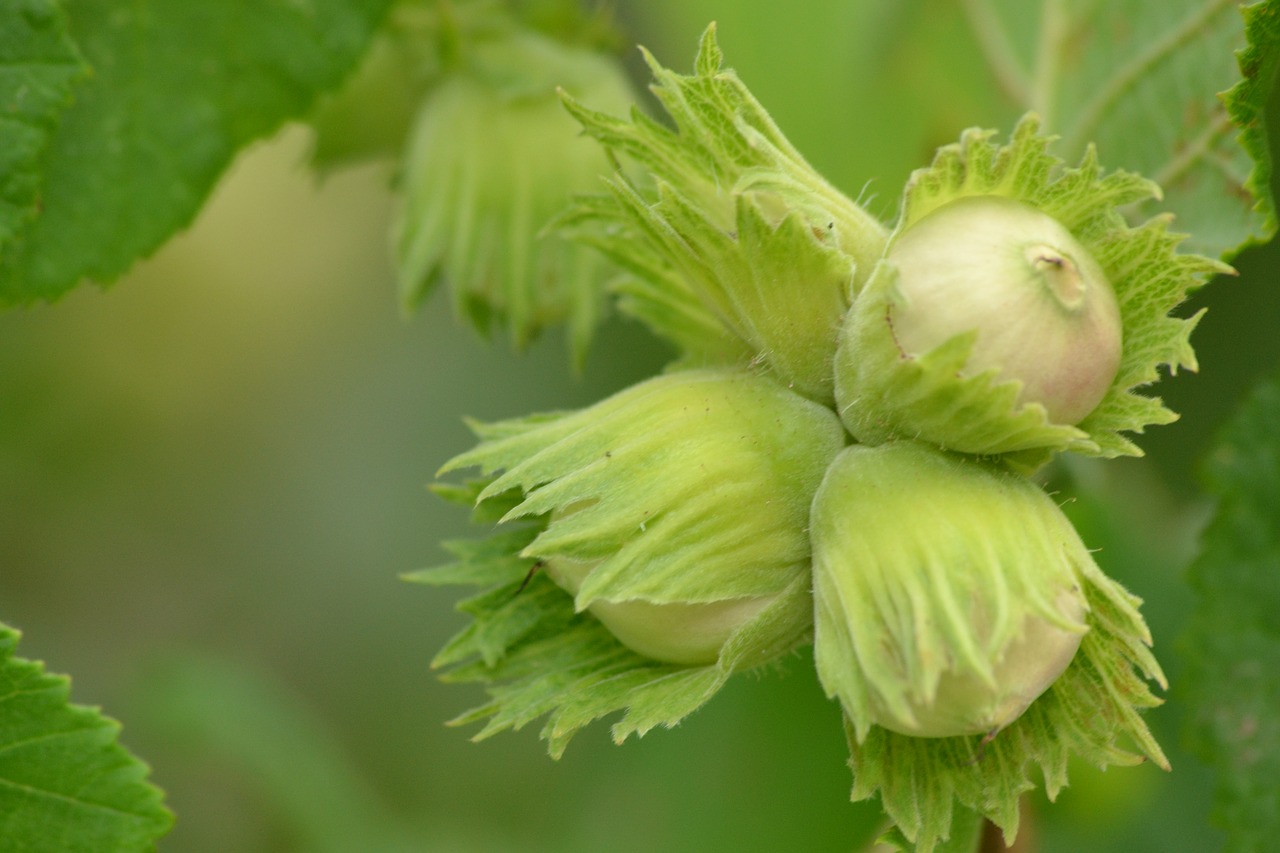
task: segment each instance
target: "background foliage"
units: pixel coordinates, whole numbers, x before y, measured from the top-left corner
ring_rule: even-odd
[[[422,488],[441,462],[471,445],[460,414],[488,420],[587,404],[654,371],[669,354],[639,328],[615,319],[598,337],[582,377],[570,376],[565,343],[552,334],[523,358],[484,344],[453,322],[442,292],[409,324],[399,316],[386,242],[393,204],[388,161],[333,172],[320,184],[305,167],[314,139],[296,126],[241,154],[193,226],[107,292],[81,287],[58,302],[0,315],[0,620],[24,630],[19,654],[75,676],[71,697],[125,721],[124,744],[148,761],[179,820],[162,851],[410,850],[509,851],[851,849],[880,829],[876,807],[850,804],[839,710],[823,698],[807,661],[798,657],[783,676],[739,679],[683,725],[615,749],[602,725],[579,736],[558,764],[529,731],[474,744],[439,723],[481,700],[479,689],[435,683],[426,663],[461,623],[448,598],[399,581],[399,573],[444,561],[438,541],[468,534],[466,516]],[[1209,816],[1214,775],[1180,737],[1192,706],[1179,690],[1195,599],[1185,575],[1211,504],[1196,480],[1197,463],[1252,385],[1280,362],[1277,249],[1266,245],[1238,257],[1239,279],[1216,282],[1193,299],[1210,309],[1195,337],[1203,374],[1164,383],[1160,392],[1183,419],[1146,436],[1147,458],[1057,468],[1073,517],[1104,568],[1142,595],[1174,699],[1148,716],[1176,770],[1145,768],[1099,774],[1081,766],[1054,809],[1033,802],[1029,830],[1044,851],[1214,849],[1223,843]],[[815,0],[793,15],[760,0],[619,0],[620,27],[670,66],[687,69],[700,31],[714,18],[728,59],[804,155],[835,184],[891,219],[905,175],[971,124],[1008,128],[1017,114],[967,33],[964,5],[942,0],[871,3]],[[146,228],[117,221],[112,200],[66,213],[88,223],[81,246],[45,254],[106,278],[188,219],[235,146],[306,110],[312,99],[288,81],[340,79],[384,3],[319,2],[296,7],[344,17],[350,38],[318,46],[293,37],[289,3],[268,3],[281,31],[261,44],[244,43],[232,25],[252,3],[200,3],[213,18],[178,13],[195,5],[159,1],[123,13],[111,3],[75,3],[71,30],[90,63],[96,42],[121,26],[154,58],[189,44],[180,33],[214,32],[205,47],[219,71],[201,84],[175,79],[141,116],[155,119],[155,161],[111,164],[94,151],[67,158],[63,180],[79,194],[143,192]],[[241,107],[241,125],[220,129],[181,181],[153,182],[170,138],[209,134],[209,125],[165,123],[188,98]],[[131,67],[98,69],[63,122],[109,120],[92,95],[113,80],[146,77],[145,50]],[[264,113],[239,101],[232,73],[265,57],[281,87]],[[0,288],[12,302],[65,287],[18,270],[33,249],[4,254]],[[50,39],[52,100],[84,72],[66,45]],[[25,229],[32,197],[4,190],[0,229]],[[1232,3],[1154,4],[1175,11],[1233,15]],[[53,4],[33,1],[27,23],[57,19]],[[37,108],[26,131],[55,139],[53,127]],[[1121,140],[1102,147],[1105,165],[1125,160]],[[140,236],[131,249],[116,246],[114,228]]]

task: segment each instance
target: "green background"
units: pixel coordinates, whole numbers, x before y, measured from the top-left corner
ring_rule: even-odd
[[[565,342],[555,333],[518,358],[500,342],[489,346],[453,321],[443,292],[408,321],[399,314],[387,242],[394,205],[390,163],[339,171],[319,183],[306,166],[311,137],[296,126],[239,157],[196,224],[106,292],[84,287],[57,303],[0,315],[0,576],[0,619],[24,630],[21,653],[74,676],[73,697],[125,722],[123,742],[149,762],[180,820],[162,851],[414,850],[493,851],[853,850],[880,827],[875,805],[851,805],[841,722],[802,655],[761,678],[740,678],[681,726],[614,748],[604,724],[580,734],[559,763],[548,759],[533,729],[476,744],[442,722],[481,700],[479,687],[438,684],[427,665],[435,651],[463,623],[448,592],[401,583],[397,574],[443,561],[440,539],[472,535],[464,514],[425,491],[437,466],[472,443],[460,416],[490,419],[584,405],[655,371],[670,354],[637,326],[615,319],[601,331],[583,376],[572,376]],[[1103,567],[1143,597],[1175,700],[1149,716],[1176,769],[1078,769],[1055,809],[1033,801],[1026,828],[1044,851],[1211,850],[1221,842],[1209,823],[1209,774],[1179,745],[1178,639],[1191,605],[1183,575],[1208,509],[1195,481],[1196,462],[1249,387],[1278,362],[1277,251],[1266,247],[1238,258],[1239,279],[1217,282],[1194,299],[1211,310],[1194,337],[1203,373],[1166,382],[1159,391],[1184,419],[1143,439],[1148,458],[1057,468],[1063,486],[1090,486],[1070,508]],[[689,68],[701,29],[714,18],[728,59],[800,150],[839,187],[891,219],[905,175],[970,124],[1008,128],[1017,112],[998,100],[953,3],[864,4],[823,0],[784,13],[776,2],[619,2],[623,30],[676,70]],[[944,62],[945,79],[916,71]]]

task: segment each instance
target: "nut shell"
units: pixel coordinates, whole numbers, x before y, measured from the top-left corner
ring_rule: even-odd
[[[1114,291],[1091,253],[1058,221],[1027,204],[1000,196],[972,196],[948,203],[905,230],[890,247],[887,259],[897,267],[900,300],[889,317],[896,341],[905,355],[918,357],[958,335],[977,332],[965,370],[971,375],[994,369],[1002,380],[1020,381],[1019,404],[1043,404],[1052,423],[1077,424],[1096,408],[1114,381],[1122,353],[1122,322]]]

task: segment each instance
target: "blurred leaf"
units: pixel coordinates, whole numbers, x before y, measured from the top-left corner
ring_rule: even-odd
[[[1280,645],[1280,521],[1280,453],[1275,436],[1280,433],[1280,382],[1274,379],[1261,386],[1226,431],[1205,469],[1210,489],[1221,501],[1205,536],[1203,552],[1191,569],[1191,582],[1200,599],[1185,640],[1190,662],[1183,684],[1194,713],[1190,733],[1199,756],[1218,771],[1215,819],[1227,830],[1229,851],[1260,851],[1272,848],[1280,832]]]
[[[74,3],[69,10],[70,28],[93,70],[42,157],[45,186],[40,213],[14,241],[0,263],[0,304],[22,304],[55,298],[86,277],[107,283],[191,221],[217,178],[238,148],[277,129],[286,120],[308,111],[319,93],[337,86],[358,59],[390,0],[204,0],[153,0],[147,3]]]
[[[1069,160],[1081,156],[1089,143],[1096,143],[1104,164],[1139,172],[1163,186],[1167,197],[1158,207],[1144,206],[1143,211],[1170,210],[1178,216],[1178,229],[1193,234],[1185,246],[1188,251],[1215,256],[1234,253],[1240,245],[1271,233],[1274,224],[1254,209],[1254,200],[1243,187],[1257,187],[1269,168],[1264,163],[1251,179],[1251,155],[1234,140],[1233,120],[1218,95],[1241,78],[1233,53],[1245,44],[1244,28],[1236,4],[1230,0],[1124,0],[1106,3],[1082,0],[1028,4],[1020,0],[966,0],[964,6],[997,84],[1012,102],[1039,113],[1048,129],[1063,136],[1063,153]],[[1274,17],[1270,0],[1250,17],[1264,22]],[[1270,41],[1255,46],[1255,55],[1271,54]],[[1245,77],[1253,76],[1260,65],[1256,56]]]
[[[70,101],[72,82],[87,70],[67,33],[65,18],[54,0],[31,0],[25,3],[10,3],[0,6],[0,201],[0,246],[6,244],[28,219],[37,214],[41,179],[38,162],[61,113]]]
[[[242,771],[242,778],[251,781],[257,795],[272,805],[299,849],[319,853],[343,853],[354,850],[382,853],[437,850],[429,840],[412,834],[376,795],[330,733],[305,704],[268,679],[259,677],[243,666],[217,658],[191,656],[164,664],[143,687],[151,727],[189,748],[193,746]]]
[[[357,70],[339,90],[322,99],[310,121],[315,131],[315,142],[312,157],[313,165],[323,173],[369,159],[393,160],[402,152],[416,112],[434,71],[425,47],[394,32],[383,32],[375,38]]]
[[[1243,130],[1238,141],[1254,160],[1255,168],[1244,186],[1259,200],[1256,209],[1265,219],[1265,231],[1270,235],[1276,228],[1276,210],[1271,188],[1271,142],[1263,115],[1277,76],[1277,62],[1280,58],[1280,7],[1274,2],[1266,2],[1243,8],[1249,45],[1238,56],[1242,79],[1224,95],[1224,102],[1235,124]]]
[[[145,780],[149,769],[117,743],[119,724],[101,715],[97,710],[68,703],[69,679],[45,673],[41,664],[13,657],[19,636],[18,632],[0,624],[0,828],[4,849],[41,853],[96,853],[150,849],[171,826],[172,817],[162,804],[162,793]]]

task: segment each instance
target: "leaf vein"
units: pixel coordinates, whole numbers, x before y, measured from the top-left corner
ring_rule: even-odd
[[[989,0],[962,0],[962,7],[977,41],[989,65],[997,83],[1007,96],[1020,107],[1028,106],[1031,95],[1030,75],[1016,57],[1008,34]]]
[[[1055,126],[1055,90],[1061,66],[1061,60],[1068,27],[1068,21],[1062,0],[1046,0],[1043,4],[1033,85],[1030,97],[1030,108],[1040,116],[1044,126],[1051,129]]]
[[[130,811],[107,804],[79,798],[67,794],[17,782],[13,780],[0,777],[0,788],[6,788],[24,793],[28,795],[41,796],[50,799],[125,817],[141,819],[148,822],[152,820],[152,816],[140,811]]]
[[[1187,173],[1199,161],[1212,162],[1208,156],[1214,144],[1234,126],[1227,115],[1221,115],[1211,123],[1189,144],[1185,146],[1160,169],[1154,175],[1153,180],[1162,187],[1172,183]],[[1233,173],[1227,175],[1242,185],[1244,181]]]
[[[112,724],[104,720],[97,720],[87,723],[43,733],[38,736],[11,741],[0,745],[0,757],[15,750],[35,744],[83,734],[91,734],[96,731],[114,728]]]
[[[1102,121],[1125,93],[1129,91],[1155,66],[1193,38],[1202,33],[1207,24],[1217,15],[1233,7],[1236,0],[1211,0],[1206,5],[1159,38],[1150,42],[1148,48],[1119,69],[1082,109],[1068,136],[1068,150],[1080,150],[1085,142],[1093,138]]]

